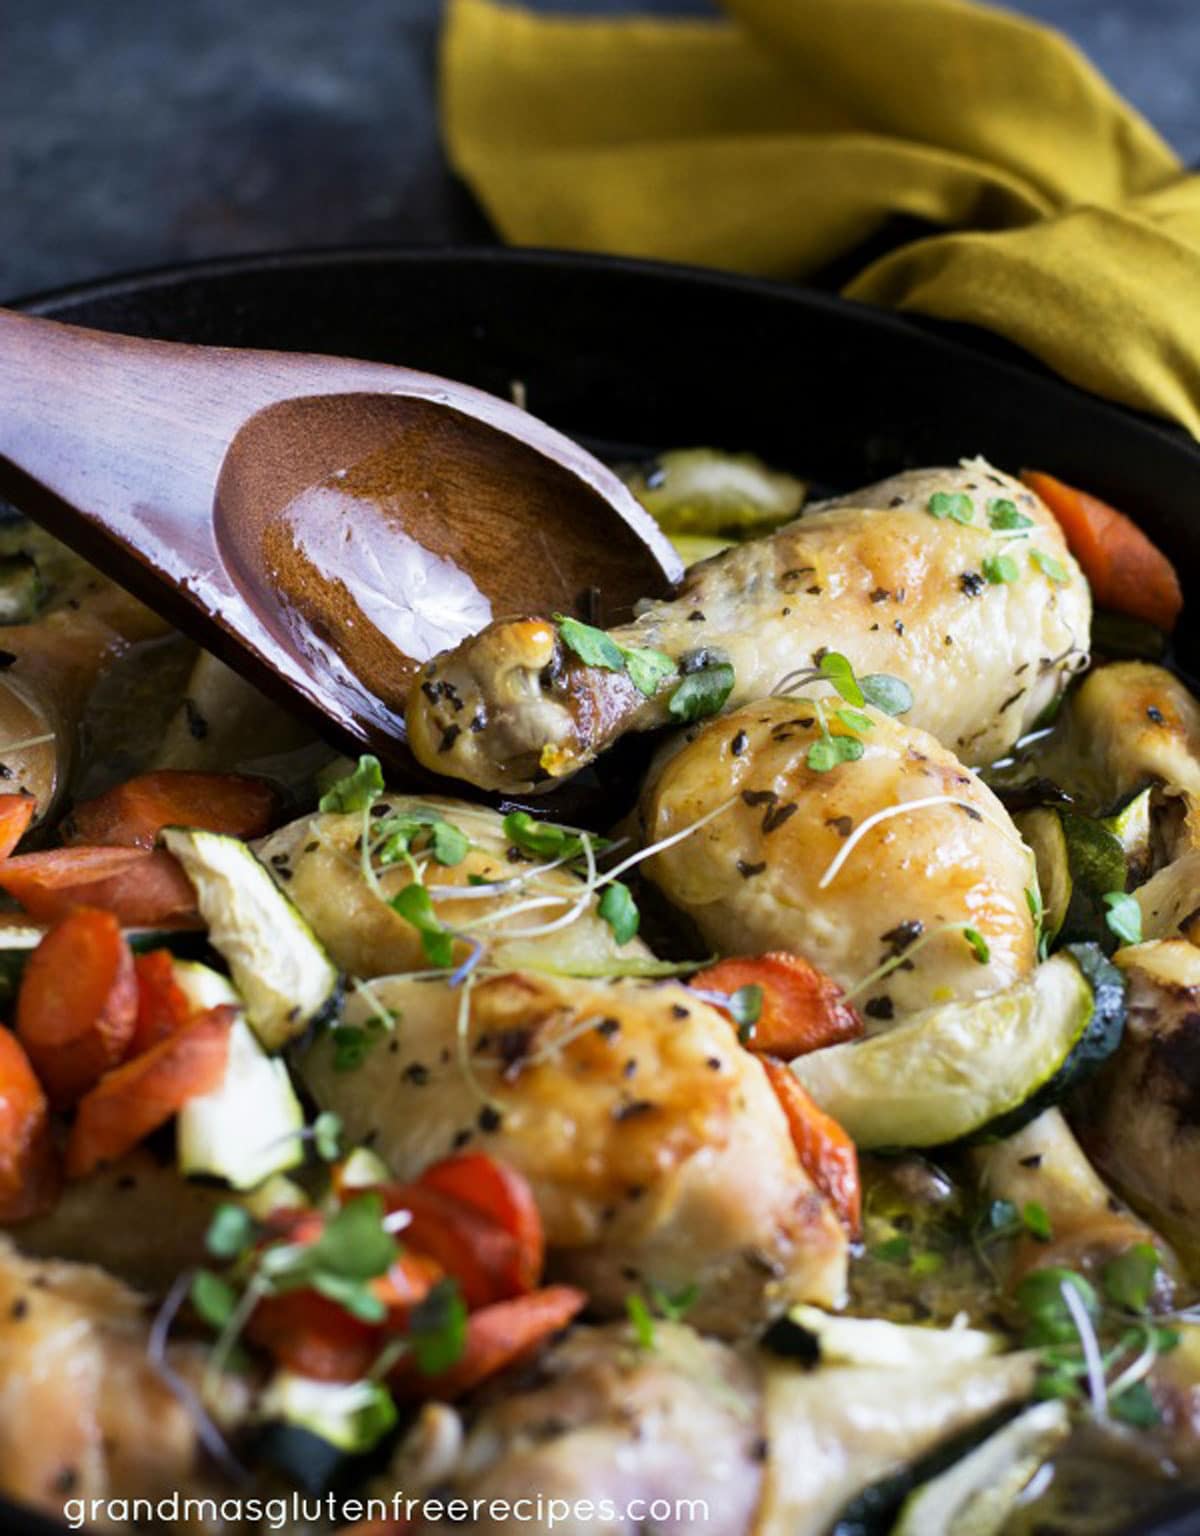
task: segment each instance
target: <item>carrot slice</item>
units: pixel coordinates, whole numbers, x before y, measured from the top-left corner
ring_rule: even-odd
[[[50,928],[29,958],[21,982],[16,1005],[16,1031],[56,1109],[69,1107],[125,1056],[134,1033],[138,1002],[133,956],[112,913],[81,906]]]
[[[0,794],[0,859],[7,859],[24,835],[32,821],[36,808],[36,798],[31,794]]]
[[[389,1308],[392,1323],[404,1319],[409,1311],[427,1296],[434,1286],[443,1276],[441,1266],[425,1255],[414,1252],[401,1252],[386,1273],[370,1282],[371,1289]]]
[[[785,1064],[765,1056],[762,1063],[785,1115],[800,1164],[820,1191],[830,1201],[852,1238],[861,1232],[861,1188],[855,1144],[838,1122],[821,1110]]]
[[[152,848],[163,828],[178,824],[248,839],[264,835],[274,824],[278,801],[274,787],[264,779],[243,775],[170,770],[158,770],[132,779],[76,807],[70,819],[68,842],[97,845],[121,845]]]
[[[389,1214],[405,1209],[411,1218],[399,1235],[404,1246],[435,1261],[446,1274],[454,1277],[470,1310],[517,1295],[523,1290],[523,1264],[515,1239],[496,1223],[460,1201],[421,1184],[390,1184],[381,1189]]]
[[[137,991],[137,1010],[135,1027],[129,1050],[129,1055],[139,1055],[170,1036],[190,1018],[192,1010],[187,997],[175,979],[173,955],[167,950],[161,949],[134,956]]]
[[[758,985],[762,990],[761,1013],[744,1044],[755,1053],[769,1053],[784,1060],[830,1045],[857,1038],[863,1033],[863,1022],[854,1007],[845,1000],[839,985],[800,956],[786,952],[773,952],[755,957],[730,957],[692,976],[690,986],[730,996],[744,985]]]
[[[0,862],[0,888],[7,890],[36,921],[53,922],[80,905],[104,908],[114,914],[127,927],[196,918],[195,892],[178,862],[166,851],[111,847],[72,847],[20,855]]]
[[[265,1298],[257,1304],[247,1326],[247,1336],[273,1356],[279,1364],[289,1370],[323,1381],[357,1381],[368,1373],[384,1341],[383,1327],[358,1319],[334,1301],[309,1288],[301,1288]]]
[[[82,1177],[103,1163],[114,1161],[175,1114],[190,1098],[213,1091],[223,1079],[228,1055],[230,1029],[239,1011],[224,1005],[199,1014],[169,1038],[108,1074],[79,1102],[78,1113],[68,1140],[66,1163],[68,1178]]]
[[[446,1371],[432,1376],[422,1375],[408,1356],[401,1360],[391,1373],[390,1380],[398,1395],[412,1399],[432,1398],[454,1401],[500,1370],[529,1356],[540,1344],[566,1326],[586,1304],[586,1293],[570,1286],[551,1286],[484,1307],[467,1318],[465,1347],[459,1360]]]
[[[1088,578],[1096,604],[1135,617],[1168,632],[1174,629],[1184,602],[1178,576],[1170,560],[1130,518],[1108,504],[1043,472],[1025,471],[1020,479],[1044,501],[1062,528],[1068,546]]]
[[[53,1143],[46,1095],[18,1038],[10,1030],[0,1027],[0,1223],[14,1223],[40,1213],[52,1205],[60,1181],[57,1155]]]
[[[528,1181],[514,1169],[483,1153],[475,1152],[452,1155],[432,1165],[421,1174],[418,1181],[422,1187],[435,1190],[474,1209],[508,1233],[517,1245],[515,1291],[533,1290],[540,1279],[544,1262],[545,1246],[541,1217]]]

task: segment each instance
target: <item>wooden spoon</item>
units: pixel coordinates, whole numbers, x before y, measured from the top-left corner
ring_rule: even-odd
[[[501,614],[564,610],[603,624],[626,614],[637,597],[660,593],[682,570],[670,544],[613,474],[579,446],[516,406],[465,385],[395,366],[311,355],[222,349],[128,338],[0,310],[0,492],[262,688],[297,704],[351,748],[366,747],[405,767],[403,708],[418,665]]]

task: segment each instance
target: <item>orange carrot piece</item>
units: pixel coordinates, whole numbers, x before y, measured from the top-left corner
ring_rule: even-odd
[[[52,1138],[47,1097],[16,1034],[0,1026],[0,1224],[15,1223],[47,1210],[56,1196],[60,1181],[58,1159]]]
[[[785,1115],[799,1162],[816,1186],[832,1205],[853,1239],[861,1232],[861,1186],[855,1144],[839,1123],[820,1109],[786,1065],[769,1057],[763,1057],[762,1063]]]
[[[409,1356],[400,1361],[389,1378],[399,1396],[411,1399],[433,1398],[446,1401],[457,1399],[495,1373],[525,1358],[547,1339],[565,1327],[586,1304],[586,1293],[570,1286],[551,1286],[481,1308],[467,1318],[465,1347],[459,1360],[446,1371],[432,1376],[423,1375]]]
[[[124,926],[142,926],[196,918],[195,892],[177,860],[164,851],[114,847],[71,847],[20,855],[0,862],[0,885],[38,922],[53,922],[79,906],[100,907],[113,913]]]
[[[545,1252],[544,1234],[540,1214],[528,1181],[514,1169],[481,1152],[456,1154],[433,1164],[420,1175],[418,1182],[422,1187],[435,1190],[474,1209],[508,1233],[517,1245],[516,1260],[517,1270],[512,1283],[515,1292],[532,1290],[541,1278]]]
[[[247,1337],[273,1356],[277,1363],[291,1371],[323,1381],[357,1381],[368,1373],[384,1342],[384,1327],[359,1320],[334,1301],[309,1288],[300,1288],[264,1298],[256,1307],[247,1326]]]
[[[80,1101],[67,1146],[66,1167],[69,1178],[83,1177],[102,1163],[112,1163],[174,1115],[190,1098],[213,1091],[224,1078],[228,1054],[230,1029],[239,1011],[224,1005],[199,1014],[168,1039],[110,1072]]]
[[[138,1002],[133,956],[116,919],[107,911],[81,906],[50,928],[29,958],[22,977],[16,1005],[16,1031],[56,1109],[70,1107],[126,1055],[134,1033]]]
[[[1184,602],[1178,576],[1170,560],[1130,518],[1108,504],[1043,472],[1025,471],[1020,479],[1044,501],[1060,525],[1069,547],[1088,579],[1096,604],[1135,617],[1169,633],[1174,629]]]
[[[68,842],[95,845],[119,845],[152,848],[163,828],[176,825],[193,827],[247,839],[264,835],[274,824],[279,799],[273,786],[264,779],[243,775],[160,769],[134,778],[76,806],[70,818]]]
[[[431,1259],[457,1281],[467,1306],[472,1310],[517,1295],[523,1290],[523,1266],[516,1239],[492,1220],[458,1200],[420,1184],[389,1184],[381,1189],[388,1212],[408,1211],[411,1219],[400,1234],[404,1246]]]
[[[729,957],[691,977],[691,987],[729,996],[745,985],[758,985],[762,990],[761,1013],[745,1043],[752,1052],[771,1054],[785,1060],[826,1046],[858,1038],[863,1032],[863,1022],[854,1007],[845,1000],[839,985],[800,956],[786,952],[773,952],[755,957]]]
[[[0,794],[0,859],[8,859],[31,824],[36,808],[36,798],[31,794]]]
[[[168,950],[161,949],[134,956],[137,991],[137,1011],[135,1028],[129,1050],[130,1055],[139,1055],[170,1036],[188,1020],[193,1011],[186,995],[175,980],[173,956]]]

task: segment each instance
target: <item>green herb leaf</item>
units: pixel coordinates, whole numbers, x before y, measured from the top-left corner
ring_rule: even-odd
[[[1161,1414],[1145,1381],[1138,1381],[1109,1402],[1109,1410],[1112,1416],[1121,1422],[1137,1428],[1150,1428],[1161,1422]]]
[[[872,1257],[884,1262],[907,1266],[911,1256],[911,1240],[903,1235],[897,1235],[875,1246],[871,1251]]]
[[[625,652],[605,631],[562,614],[553,615],[563,643],[587,665],[618,672],[624,670],[626,661]]]
[[[1108,1262],[1103,1268],[1101,1281],[1105,1297],[1115,1305],[1136,1313],[1145,1312],[1149,1305],[1161,1263],[1160,1255],[1153,1245],[1139,1242]]]
[[[672,658],[661,651],[651,648],[631,648],[623,648],[626,670],[631,680],[643,695],[651,697],[656,693],[663,682],[676,674],[677,669]]]
[[[861,732],[873,729],[874,723],[868,716],[855,709],[845,707],[835,710],[835,716],[848,730]]]
[[[827,772],[844,762],[858,761],[864,754],[864,745],[857,737],[845,735],[835,737],[826,735],[810,745],[806,754],[806,765],[814,772]]]
[[[640,924],[640,914],[629,888],[618,880],[605,887],[598,903],[597,911],[602,920],[607,923],[619,945],[627,943],[637,934]]]
[[[990,948],[986,940],[975,928],[968,926],[962,929],[963,937],[971,949],[975,959],[980,964],[987,964],[990,959]]]
[[[991,528],[997,531],[1007,531],[1027,528],[1033,526],[1033,519],[1019,511],[1014,502],[1005,498],[996,498],[988,502],[988,521]]]
[[[335,1072],[349,1072],[359,1068],[380,1036],[379,1028],[372,1030],[353,1025],[341,1024],[331,1031],[333,1055],[332,1065]]]
[[[729,997],[727,1006],[730,1015],[737,1026],[739,1039],[744,1045],[752,1040],[756,1032],[756,1027],[761,1015],[764,997],[763,989],[760,984],[750,983],[737,988]]]
[[[465,858],[470,848],[470,841],[466,834],[457,826],[445,820],[438,820],[431,829],[431,847],[434,858],[438,864],[447,867],[457,865]]]
[[[1036,567],[1053,583],[1057,585],[1066,585],[1069,580],[1068,572],[1058,560],[1042,551],[1034,548],[1030,553],[1030,561]]]
[[[418,1369],[425,1375],[436,1375],[451,1368],[461,1357],[466,1344],[467,1309],[456,1281],[449,1277],[438,1281],[411,1313],[408,1336],[411,1350]]]
[[[331,1272],[316,1270],[309,1277],[309,1283],[314,1290],[340,1306],[349,1314],[366,1323],[382,1323],[387,1317],[387,1305],[363,1283]]]
[[[382,1196],[375,1192],[366,1192],[350,1200],[328,1218],[318,1238],[303,1250],[311,1267],[347,1280],[363,1281],[386,1273],[396,1256],[396,1240],[383,1228],[384,1208]]]
[[[232,1286],[221,1277],[207,1270],[197,1270],[192,1279],[189,1294],[192,1303],[201,1318],[215,1330],[220,1331],[229,1321],[237,1307],[237,1294]]]
[[[374,802],[385,789],[380,761],[373,755],[364,755],[359,758],[357,766],[350,774],[334,783],[320,798],[317,808],[322,812],[341,813],[360,812]]]
[[[240,1256],[252,1242],[255,1231],[255,1224],[247,1211],[240,1206],[226,1203],[218,1206],[210,1222],[205,1238],[206,1249],[215,1257],[229,1260]]]
[[[1113,891],[1103,895],[1102,900],[1106,908],[1105,921],[1111,932],[1126,944],[1138,944],[1142,942],[1142,914],[1139,904],[1133,895],[1120,891]]]
[[[1039,1203],[1030,1201],[1024,1205],[1021,1214],[1021,1220],[1024,1227],[1030,1234],[1040,1241],[1049,1242],[1053,1235],[1051,1222],[1045,1207]]]
[[[681,1321],[695,1304],[700,1294],[699,1284],[693,1283],[673,1295],[666,1293],[660,1287],[652,1285],[649,1291],[656,1311],[666,1320],[674,1322]]]
[[[718,714],[733,690],[735,679],[734,667],[727,662],[715,662],[685,675],[673,692],[668,704],[668,712],[673,719],[681,723],[687,723]]]
[[[860,709],[867,701],[849,660],[842,653],[828,652],[820,660],[819,669],[821,676],[831,683],[845,702]]]
[[[1019,578],[1019,568],[1015,560],[1006,554],[987,555],[982,562],[982,571],[989,583],[996,585],[1016,582]]]
[[[322,1111],[314,1121],[312,1127],[314,1145],[319,1157],[324,1161],[329,1162],[336,1160],[339,1155],[342,1126],[341,1117],[332,1111]]]
[[[1026,1342],[1031,1345],[1049,1345],[1075,1342],[1078,1338],[1078,1331],[1062,1294],[1062,1286],[1068,1286],[1075,1291],[1089,1316],[1094,1320],[1099,1314],[1099,1304],[1095,1290],[1082,1275],[1059,1266],[1051,1266],[1028,1272],[1016,1289],[1015,1300],[1027,1318]]]
[[[890,716],[902,715],[911,709],[914,701],[911,690],[905,682],[898,678],[885,674],[870,674],[857,680],[868,703]]]
[[[927,506],[928,513],[936,519],[941,520],[950,519],[964,526],[972,524],[974,513],[974,507],[971,497],[964,493],[935,492],[929,499]]]
[[[506,838],[519,849],[545,859],[554,859],[562,853],[567,836],[564,829],[556,825],[539,821],[526,811],[519,810],[508,813],[503,820],[503,828]]]
[[[432,898],[424,885],[415,882],[401,889],[391,900],[391,907],[420,933],[423,951],[432,966],[439,969],[449,968],[453,961],[453,934],[441,921],[434,910]]]
[[[655,1331],[653,1317],[645,1301],[639,1294],[633,1293],[626,1297],[626,1310],[638,1344],[643,1350],[650,1351],[655,1347]]]

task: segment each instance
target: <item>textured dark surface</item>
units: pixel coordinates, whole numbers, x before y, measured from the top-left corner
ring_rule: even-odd
[[[354,242],[471,240],[487,233],[467,197],[448,177],[439,152],[435,124],[434,69],[439,0],[90,0],[0,0],[0,295],[8,296],[126,268],[213,254]],[[1075,38],[1188,159],[1200,159],[1200,11],[1195,0],[1020,0],[1017,8],[1057,24]],[[629,10],[628,0],[538,0],[547,10]],[[706,0],[640,0],[640,9],[662,13],[712,10]]]

